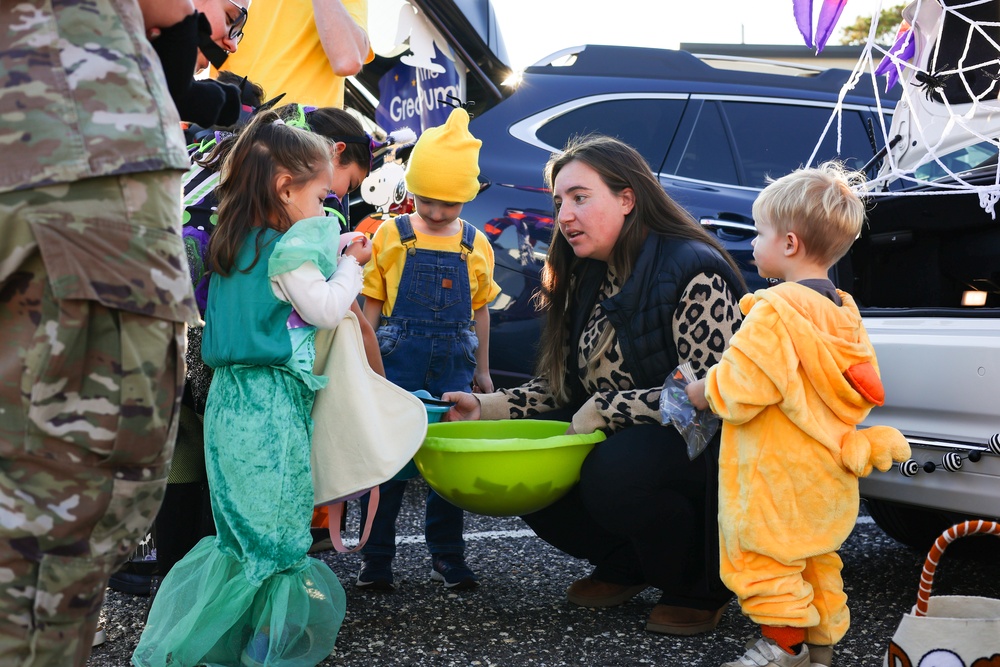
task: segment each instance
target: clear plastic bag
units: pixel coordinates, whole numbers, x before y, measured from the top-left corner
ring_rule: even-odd
[[[686,441],[689,459],[693,460],[704,451],[720,426],[720,419],[709,410],[697,410],[688,399],[685,387],[696,379],[690,363],[685,363],[678,366],[667,378],[661,391],[660,402],[661,419],[664,425],[672,424]]]

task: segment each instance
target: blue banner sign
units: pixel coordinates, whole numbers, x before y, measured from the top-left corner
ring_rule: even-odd
[[[444,72],[440,73],[426,69],[414,67],[401,62],[384,74],[379,83],[379,104],[376,110],[376,123],[388,132],[407,126],[419,136],[424,129],[444,124],[453,107],[441,100],[446,100],[454,104],[454,98],[461,100],[461,78],[454,62],[442,55],[435,45],[434,62],[443,65]]]

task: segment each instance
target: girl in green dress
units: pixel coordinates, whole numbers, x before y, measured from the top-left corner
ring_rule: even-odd
[[[204,538],[166,575],[131,662],[138,667],[213,665],[313,667],[330,654],[345,613],[345,593],[333,572],[323,563],[308,556],[313,499],[310,457],[312,422],[310,415],[316,390],[326,385],[326,378],[312,374],[317,328],[336,328],[362,288],[362,267],[372,254],[366,238],[339,253],[339,223],[324,216],[323,205],[333,187],[332,144],[318,135],[283,123],[275,113],[260,113],[239,137],[221,170],[217,226],[210,240],[209,260],[212,270],[202,348],[203,360],[215,370],[205,413],[206,464],[217,536]]]

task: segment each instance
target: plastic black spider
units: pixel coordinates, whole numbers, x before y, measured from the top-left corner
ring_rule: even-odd
[[[919,71],[915,73],[914,78],[918,81],[921,88],[923,88],[926,98],[932,102],[932,94],[943,100],[943,96],[941,92],[946,82],[954,74],[937,74]],[[950,69],[947,65],[940,69],[944,70]]]

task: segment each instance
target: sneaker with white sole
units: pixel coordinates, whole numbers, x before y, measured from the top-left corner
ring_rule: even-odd
[[[439,555],[432,555],[432,564],[431,579],[444,584],[446,589],[467,590],[479,587],[478,578],[468,566],[462,556],[457,554],[443,554]]]
[[[375,591],[394,591],[394,580],[392,568],[392,558],[384,556],[364,556],[356,581],[357,587]]]
[[[102,645],[106,640],[107,638],[105,629],[103,628],[103,624],[99,624],[95,632],[94,636],[92,640],[92,648]]]
[[[796,655],[791,655],[784,650],[774,641],[766,637],[747,643],[745,654],[736,661],[724,663],[720,667],[811,667],[809,648],[804,643]]]

